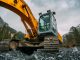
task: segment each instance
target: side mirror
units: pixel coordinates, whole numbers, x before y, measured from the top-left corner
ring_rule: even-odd
[[[43,15],[41,14],[43,13],[39,13],[39,16]]]
[[[57,12],[53,12],[54,16],[56,13]]]

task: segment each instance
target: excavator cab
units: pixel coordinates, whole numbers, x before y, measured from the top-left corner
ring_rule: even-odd
[[[59,43],[58,36],[57,25],[55,17],[54,18],[55,12],[50,12],[52,11],[48,10],[47,13],[41,14],[43,13],[38,14],[40,15],[39,22],[39,31],[38,29],[39,35],[39,39],[40,41],[44,41],[44,50],[45,48],[44,52],[46,49],[46,53],[47,52],[53,51],[52,52],[54,51],[57,52],[58,50]],[[50,49],[51,49],[51,50],[50,51]]]
[[[39,19],[39,31],[38,29],[39,35],[52,35],[57,36],[57,25],[55,17],[54,18],[55,12],[50,12],[52,11],[48,10],[47,13],[42,14],[42,13],[39,14],[40,18]]]

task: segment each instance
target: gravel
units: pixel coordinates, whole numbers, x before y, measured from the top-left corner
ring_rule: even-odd
[[[22,52],[18,51],[10,51],[6,53],[1,53],[0,56],[0,60],[80,60],[80,50],[79,50],[75,47],[73,48],[61,48],[58,53],[50,54],[52,53],[47,53],[39,51],[35,51],[32,55],[23,54]]]

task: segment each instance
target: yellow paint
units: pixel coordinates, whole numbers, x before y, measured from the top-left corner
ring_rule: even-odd
[[[61,41],[59,42],[64,42],[62,41],[62,37],[58,32],[58,39]]]
[[[21,17],[21,21],[22,21],[25,27],[28,32],[29,35],[33,36],[33,37],[37,35],[38,26],[38,22],[37,21],[33,15],[30,9],[26,3],[25,4],[24,0],[17,0],[17,3],[14,3],[14,0],[0,0],[0,6],[2,6],[9,9],[17,14]],[[27,29],[30,29],[27,25],[27,24],[32,28],[32,32],[31,32]],[[25,8],[22,8],[23,5],[25,5]],[[35,34],[34,35],[34,33],[35,33]]]

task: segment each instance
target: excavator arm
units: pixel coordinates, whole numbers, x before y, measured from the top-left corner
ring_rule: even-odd
[[[38,23],[34,16],[33,15],[29,7],[28,6],[24,1],[25,0],[0,0],[0,6],[4,7],[14,12],[20,16],[21,17],[21,21],[22,21],[28,33],[29,38],[32,38],[37,36]]]

